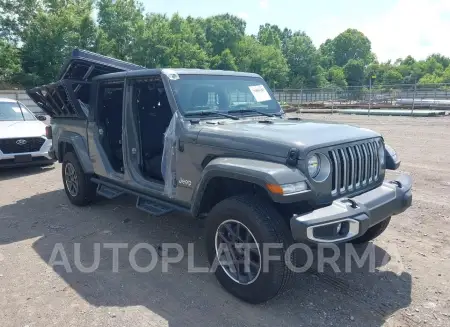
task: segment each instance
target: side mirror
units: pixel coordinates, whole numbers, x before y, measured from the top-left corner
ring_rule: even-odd
[[[42,115],[39,115],[35,117],[40,121],[46,121],[46,116]]]

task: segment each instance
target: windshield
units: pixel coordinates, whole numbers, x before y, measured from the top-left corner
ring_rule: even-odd
[[[233,115],[239,113],[249,115],[258,115],[262,113],[275,114],[281,113],[281,109],[264,80],[256,77],[228,76],[206,75],[180,75],[178,79],[171,79],[170,82],[178,105],[183,114],[188,114],[192,115],[206,111],[225,113],[232,111]]]
[[[36,118],[22,103],[16,102],[0,102],[0,121],[29,121],[36,120]]]

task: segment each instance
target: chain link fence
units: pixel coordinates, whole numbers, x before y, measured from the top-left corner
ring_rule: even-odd
[[[356,86],[341,88],[336,87],[318,88],[292,89],[278,89],[274,90],[275,97],[283,106],[292,110],[301,109],[325,109],[332,112],[335,109],[413,109],[429,109],[450,110],[450,84],[431,84],[425,85],[419,84],[397,85]],[[41,113],[42,111],[28,96],[24,90],[16,89],[0,89],[0,98],[5,98],[16,99],[22,102],[31,110],[36,113]],[[246,99],[239,99],[239,101],[246,101]]]
[[[450,84],[441,84],[423,85],[417,84],[403,85],[377,85],[373,87],[367,86],[355,86],[342,88],[334,87],[310,89],[282,89],[274,90],[275,96],[280,103],[301,108],[334,108],[338,109],[355,108],[384,109],[396,108],[419,109],[450,109]]]

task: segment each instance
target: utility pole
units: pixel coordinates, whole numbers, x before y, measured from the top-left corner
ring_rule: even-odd
[[[334,102],[336,93],[335,93],[336,91],[334,87],[332,89],[332,97],[331,95],[332,103],[332,110],[331,114],[333,115],[334,111]]]
[[[372,92],[372,78],[375,79],[376,77],[376,75],[371,75],[369,78],[369,100],[368,115],[369,118],[370,114],[371,106]]]
[[[415,80],[414,87],[413,98],[411,112],[411,116],[413,116],[414,109],[415,105],[415,101],[417,86],[417,77]]]
[[[368,113],[368,117],[370,116],[371,104],[371,91],[372,87],[371,76],[369,79],[369,102]]]

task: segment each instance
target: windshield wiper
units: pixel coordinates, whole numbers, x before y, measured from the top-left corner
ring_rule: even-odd
[[[198,111],[190,111],[184,114],[185,117],[194,116],[209,116],[216,115],[228,118],[235,120],[239,120],[239,117],[229,114],[216,111],[200,110],[196,110]]]
[[[257,113],[264,116],[271,117],[277,116],[277,117],[281,116],[281,114],[271,113],[267,113],[257,109],[251,108],[243,108],[241,109],[233,109],[226,111],[229,113],[243,113],[252,112]]]

